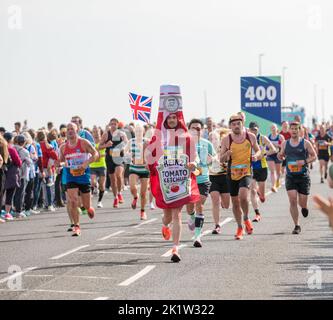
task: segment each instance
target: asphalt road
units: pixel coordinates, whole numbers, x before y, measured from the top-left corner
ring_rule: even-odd
[[[181,254],[183,260],[178,264],[171,263],[170,256],[171,242],[164,241],[160,233],[161,225],[161,210],[147,210],[148,220],[143,223],[139,219],[139,212],[130,209],[130,191],[125,191],[125,203],[118,209],[112,209],[112,198],[110,193],[105,196],[104,208],[98,210],[95,219],[91,220],[86,216],[82,216],[82,237],[73,237],[67,232],[68,220],[65,210],[58,210],[54,213],[44,212],[24,220],[11,222],[0,225],[0,300],[23,299],[130,299],[150,300],[161,299],[219,299],[333,299],[333,233],[328,227],[328,222],[313,206],[310,200],[310,214],[308,218],[301,218],[302,233],[297,236],[291,234],[293,226],[289,212],[286,192],[283,186],[277,194],[270,194],[262,209],[263,219],[255,228],[253,235],[247,236],[241,241],[233,240],[236,227],[231,210],[222,210],[224,224],[220,235],[211,235],[213,226],[210,201],[206,204],[203,244],[203,248],[193,248],[192,243],[192,235],[186,226],[187,216],[183,214],[184,219]],[[312,175],[312,194],[319,193],[325,196],[332,194],[327,185],[319,184],[318,168]],[[23,272],[11,274],[10,268]]]

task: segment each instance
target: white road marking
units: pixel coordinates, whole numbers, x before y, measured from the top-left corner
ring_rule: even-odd
[[[124,281],[117,285],[120,286],[128,286],[136,281],[140,278],[142,277],[151,271],[157,266],[154,265],[148,265],[142,270],[133,276]]]
[[[47,293],[45,292],[52,293],[57,293],[74,294],[88,294],[92,295],[92,294],[96,295],[97,294],[101,294],[101,292],[94,292],[76,291],[66,291],[56,290],[38,289],[21,289],[19,290],[15,290],[15,292],[40,292]],[[13,290],[7,289],[0,289],[1,292],[13,292]]]
[[[37,267],[30,267],[23,270],[24,271],[17,272],[11,275],[0,280],[0,284],[4,283],[10,280],[15,279],[15,278],[24,274],[33,270],[37,269]]]
[[[126,231],[121,230],[121,231],[116,232],[104,237],[97,240],[98,241],[103,241],[115,236],[116,236],[125,232]]]
[[[169,250],[164,254],[160,257],[170,257],[172,254],[172,249]],[[188,246],[186,245],[188,244],[182,244],[177,248],[180,249]]]
[[[219,225],[222,226],[232,221],[234,219],[230,217],[227,218]]]
[[[136,252],[123,252],[107,251],[97,251],[91,252],[88,251],[84,252],[77,252],[80,254],[87,254],[91,253],[98,254],[116,254],[133,255],[140,255],[151,256],[155,254],[152,254]]]
[[[110,298],[108,297],[99,297],[97,298],[93,299],[95,300],[107,300]]]
[[[65,275],[30,275],[25,275],[25,277],[50,277],[67,278],[73,278],[86,279],[90,279],[111,280],[118,279],[118,277],[107,277],[89,276],[83,276]]]
[[[49,259],[53,260],[56,260],[68,255],[75,252],[87,247],[91,246],[89,245],[84,245],[82,246],[81,246],[77,248],[71,250],[59,255],[55,256]]]
[[[133,227],[134,228],[138,228],[142,226],[153,222],[157,220],[157,218],[154,218],[143,222],[140,224]]]

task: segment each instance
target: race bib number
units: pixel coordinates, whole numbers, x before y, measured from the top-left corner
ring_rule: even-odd
[[[159,159],[157,169],[159,177],[160,185],[163,197],[165,203],[171,203],[185,198],[191,195],[191,174],[187,166],[188,162],[189,162],[187,154],[182,154],[176,158],[172,158],[165,155]]]
[[[296,161],[292,161],[288,162],[288,168],[289,172],[294,173],[301,173],[302,171],[302,166],[298,165]]]
[[[231,166],[231,176],[232,180],[240,180],[241,178],[250,174],[250,168],[246,165],[237,165],[235,166]]]
[[[120,152],[121,150],[117,148],[113,149],[110,149],[109,151],[109,155],[112,157],[120,157]]]
[[[327,146],[325,145],[325,141],[319,141],[319,150],[327,150]]]

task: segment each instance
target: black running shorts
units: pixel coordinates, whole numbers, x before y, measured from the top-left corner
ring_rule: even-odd
[[[252,179],[251,176],[246,176],[239,180],[232,180],[230,176],[228,176],[228,179],[227,179],[231,197],[235,197],[239,195],[239,189],[241,188],[245,188],[249,189],[251,182]]]

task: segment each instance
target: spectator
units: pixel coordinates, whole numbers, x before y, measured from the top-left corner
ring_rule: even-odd
[[[21,122],[15,122],[14,125],[15,129],[14,130],[14,134],[15,132],[17,136],[18,135],[21,133]]]
[[[19,178],[20,186],[16,189],[14,197],[14,203],[16,215],[16,218],[25,218],[27,217],[23,211],[23,205],[26,188],[30,180],[30,170],[33,164],[33,162],[30,156],[29,152],[25,147],[26,143],[26,139],[24,135],[18,135],[15,139],[15,147],[18,153],[22,163],[19,173]]]
[[[20,187],[19,175],[20,175],[19,169],[22,165],[22,162],[16,150],[13,146],[13,134],[9,132],[4,133],[4,138],[8,144],[8,150],[9,156],[8,158],[7,169],[5,173],[6,177],[5,184],[5,190],[6,194],[5,201],[5,205],[4,220],[13,220],[13,217],[11,213],[13,199],[16,189]]]

